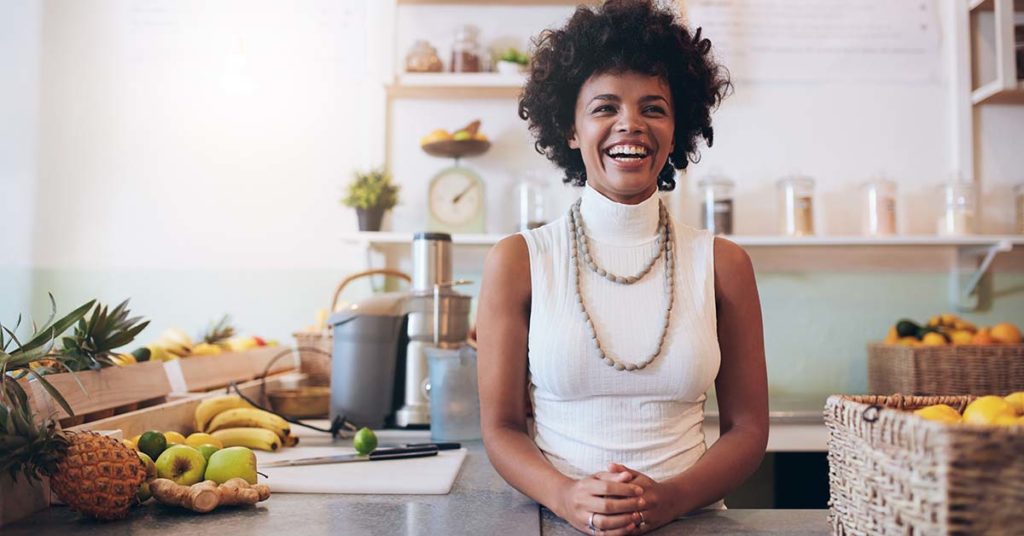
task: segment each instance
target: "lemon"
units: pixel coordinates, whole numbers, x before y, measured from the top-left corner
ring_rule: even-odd
[[[1006,416],[1015,417],[1016,413],[1012,405],[1002,398],[997,396],[990,396],[981,397],[970,403],[965,410],[963,416],[963,422],[975,424],[994,424],[997,418],[1001,416]]]
[[[219,449],[224,447],[223,443],[218,438],[206,433],[197,432],[189,435],[184,442],[187,445],[196,448],[202,445],[207,444],[216,446]]]
[[[995,425],[1006,426],[1016,426],[1021,425],[1017,417],[1006,415],[1000,415],[995,418],[991,424]]]
[[[914,337],[901,337],[898,342],[898,344],[906,346],[918,346],[922,343]]]
[[[353,446],[360,455],[366,455],[374,451],[378,444],[377,437],[371,429],[364,427],[363,426],[355,435],[353,439]]]
[[[1018,415],[1024,415],[1024,391],[1011,393],[1003,399],[1010,404],[1015,410]]]
[[[951,423],[957,423],[961,422],[961,415],[953,408],[945,404],[938,404],[914,410],[914,414],[926,419],[938,422]]]
[[[955,330],[950,335],[952,343],[958,345],[966,345],[971,344],[974,336],[970,331],[964,330]]]
[[[942,346],[946,345],[946,338],[942,334],[935,332],[929,332],[924,335],[921,342],[922,346]]]
[[[897,329],[895,326],[891,326],[884,340],[885,344],[895,344],[899,341],[899,337]]]
[[[176,444],[184,444],[186,440],[185,436],[178,432],[172,431],[167,432],[163,432],[168,446]]]

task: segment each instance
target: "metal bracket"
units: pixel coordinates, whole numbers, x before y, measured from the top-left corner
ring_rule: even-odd
[[[1003,239],[990,245],[958,248],[956,262],[950,276],[950,299],[953,305],[958,311],[965,312],[978,310],[991,286],[983,284],[986,280],[991,264],[999,252],[1009,252],[1013,248],[1011,241]]]

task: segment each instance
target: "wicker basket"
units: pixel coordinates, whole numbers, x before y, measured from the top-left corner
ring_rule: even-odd
[[[869,391],[873,394],[906,393],[917,395],[964,395],[968,394],[987,395],[1003,395],[1024,390],[1024,344],[1002,345],[958,345],[923,347],[912,347],[880,343],[873,343],[868,346],[868,375]]]
[[[300,359],[300,371],[307,375],[307,384],[314,386],[330,386],[331,359],[333,340],[331,329],[328,325],[322,332],[293,332]],[[404,272],[388,269],[371,269],[351,275],[342,280],[334,290],[329,311],[335,311],[340,296],[345,287],[354,281],[361,278],[376,275],[382,275],[395,277],[409,283],[412,278]]]
[[[1024,427],[951,425],[925,420],[905,411],[943,402],[962,411],[974,396],[923,397],[894,395],[890,396],[830,396],[826,403],[825,422],[829,430],[830,523],[833,534],[847,535],[1019,534],[1024,533]]]

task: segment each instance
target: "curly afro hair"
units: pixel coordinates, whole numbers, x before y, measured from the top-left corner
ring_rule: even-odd
[[[715,61],[711,53],[711,41],[701,37],[700,27],[693,33],[678,21],[671,10],[657,6],[653,0],[609,0],[597,8],[578,7],[566,26],[555,30],[545,30],[533,42],[535,48],[529,77],[519,101],[519,116],[527,122],[536,139],[535,149],[566,171],[563,182],[582,187],[588,179],[580,151],[569,148],[567,141],[573,131],[577,96],[582,86],[593,74],[635,72],[664,77],[670,87],[674,107],[676,143],[664,168],[658,176],[658,188],[667,192],[675,188],[675,169],[685,169],[690,161],[699,162],[698,137],[704,138],[709,147],[714,143],[710,114],[732,89],[727,70]]]

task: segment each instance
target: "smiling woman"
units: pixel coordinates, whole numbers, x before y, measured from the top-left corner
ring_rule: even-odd
[[[479,372],[482,432],[491,463],[509,483],[585,533],[615,535],[647,532],[701,507],[722,508],[721,498],[755,471],[767,442],[767,389],[759,299],[749,258],[736,244],[676,223],[656,192],[675,188],[675,171],[698,159],[697,142],[713,143],[710,114],[731,87],[723,69],[712,59],[710,42],[677,21],[672,12],[645,0],[609,0],[597,9],[579,8],[564,27],[540,35],[519,110],[535,135],[537,149],[566,171],[564,182],[583,187],[582,196],[561,219],[500,241],[487,257],[478,311]],[[710,450],[706,447],[702,430],[704,401],[713,382],[717,390],[722,435]]]

